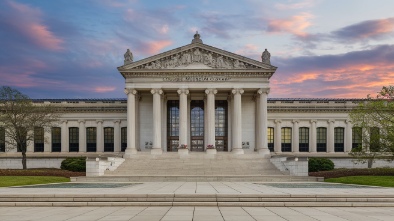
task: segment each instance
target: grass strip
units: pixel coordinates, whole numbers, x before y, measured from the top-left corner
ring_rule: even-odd
[[[0,187],[18,186],[29,185],[38,184],[57,183],[64,182],[68,182],[71,180],[68,178],[63,177],[47,176],[0,176]]]
[[[394,176],[346,176],[348,177],[331,178],[324,180],[327,182],[341,183],[348,184],[353,184],[366,185],[373,186],[390,187],[394,187]]]

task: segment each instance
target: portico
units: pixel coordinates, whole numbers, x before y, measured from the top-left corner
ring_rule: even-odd
[[[269,91],[269,80],[277,68],[270,64],[268,50],[263,55],[263,62],[257,61],[203,44],[197,32],[191,44],[178,48],[138,61],[134,62],[130,50],[125,55],[125,64],[118,69],[125,79],[127,99],[127,142],[126,157],[137,153],[137,147],[145,142],[151,149],[151,154],[160,154],[164,151],[177,151],[178,146],[187,145],[190,151],[204,151],[208,145],[214,145],[220,151],[230,151],[235,154],[243,154],[245,149],[257,149],[260,154],[270,155],[267,144],[267,95]],[[246,112],[253,112],[252,116],[248,113],[243,113],[247,107]],[[255,136],[256,132],[260,136]]]

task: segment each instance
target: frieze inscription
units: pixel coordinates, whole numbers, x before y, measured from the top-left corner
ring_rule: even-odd
[[[227,81],[231,79],[230,77],[224,76],[179,76],[175,77],[165,77],[164,76],[163,81],[170,82],[201,82],[203,81],[212,82]]]

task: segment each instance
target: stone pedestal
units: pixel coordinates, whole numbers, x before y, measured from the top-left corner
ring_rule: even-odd
[[[137,149],[133,148],[127,148],[125,151],[125,152],[123,156],[123,158],[131,158],[131,156],[137,154],[138,150],[137,152]]]

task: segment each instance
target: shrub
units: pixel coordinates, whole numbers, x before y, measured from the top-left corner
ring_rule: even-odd
[[[62,161],[61,165],[61,169],[76,172],[86,172],[86,159],[83,157],[80,157],[76,158],[66,158],[66,159]]]
[[[308,168],[309,172],[313,172],[324,171],[333,170],[334,168],[334,164],[330,159],[324,158],[309,158],[308,163]]]

